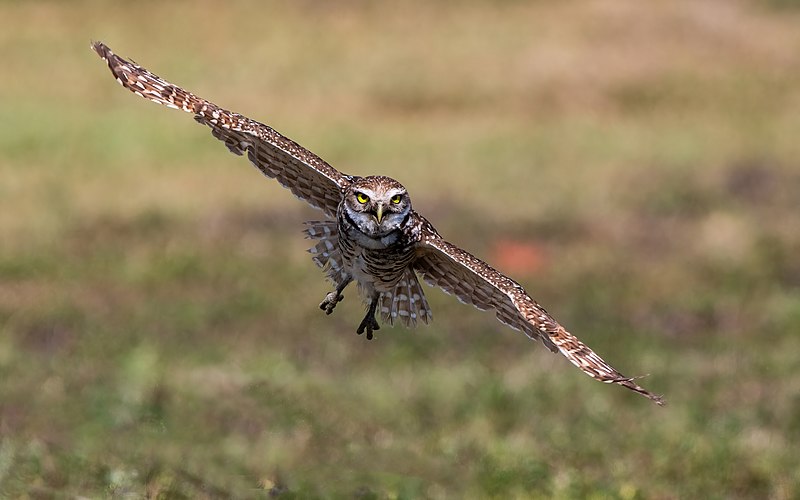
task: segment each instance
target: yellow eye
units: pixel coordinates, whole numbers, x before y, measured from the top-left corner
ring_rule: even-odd
[[[397,194],[390,198],[391,203],[395,204],[399,204],[402,198],[400,194]]]
[[[357,193],[356,196],[357,201],[362,204],[366,204],[369,200],[369,197],[362,193]]]

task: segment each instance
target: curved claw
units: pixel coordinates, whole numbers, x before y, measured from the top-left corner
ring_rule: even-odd
[[[371,341],[374,337],[373,332],[379,330],[380,327],[373,315],[368,314],[362,321],[359,326],[356,332],[359,335],[363,334],[366,330],[366,338]]]
[[[343,300],[344,296],[336,291],[332,291],[327,294],[324,300],[320,303],[319,308],[325,311],[326,315],[330,315],[333,311],[337,303]]]

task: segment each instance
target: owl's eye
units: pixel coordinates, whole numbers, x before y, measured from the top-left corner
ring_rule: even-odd
[[[364,204],[365,204],[369,201],[369,197],[362,193],[356,193],[356,198],[359,203]]]
[[[399,204],[402,198],[403,197],[399,194],[396,194],[390,198],[391,203],[395,204]]]

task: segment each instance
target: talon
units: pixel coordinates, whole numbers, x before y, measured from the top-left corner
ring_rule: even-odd
[[[330,315],[333,311],[337,303],[343,300],[344,296],[341,294],[337,294],[336,290],[328,293],[323,301],[319,305],[320,309],[325,311],[326,315]]]
[[[380,328],[375,318],[375,314],[378,303],[379,295],[375,295],[372,300],[365,316],[357,329],[356,333],[360,335],[366,330],[368,340],[373,340],[373,331],[379,330]]]
[[[374,317],[365,317],[357,329],[356,333],[359,335],[363,334],[366,330],[366,338],[371,341],[374,337],[373,332],[380,329],[379,325]]]

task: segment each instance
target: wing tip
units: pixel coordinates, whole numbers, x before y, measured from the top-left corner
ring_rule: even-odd
[[[660,395],[655,394],[645,389],[634,382],[635,379],[642,378],[648,375],[643,375],[645,376],[622,378],[609,381],[618,384],[640,394],[649,399],[659,406],[666,406],[666,400]]]
[[[114,54],[103,42],[99,41],[91,41],[90,48],[99,55],[102,59],[107,60]]]

